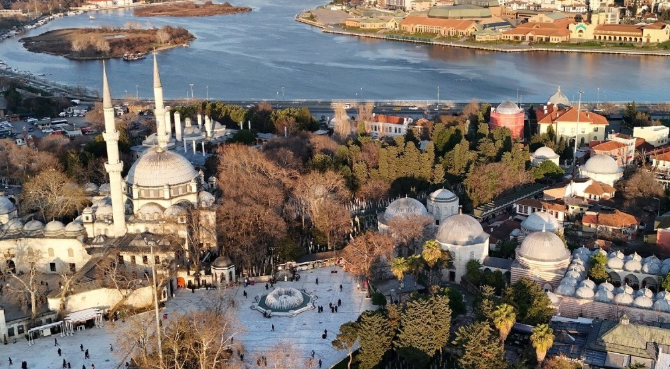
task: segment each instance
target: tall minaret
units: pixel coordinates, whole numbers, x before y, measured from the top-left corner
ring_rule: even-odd
[[[165,118],[165,114],[162,87],[156,58],[156,54],[154,51],[154,89],[155,107],[154,114],[157,124],[157,138],[158,146],[163,149],[167,149],[167,145],[169,141],[166,131]]]
[[[103,62],[103,106],[105,129],[103,136],[106,143],[106,148],[108,160],[105,164],[106,171],[109,175],[111,196],[113,215],[113,236],[118,237],[126,235],[125,212],[125,203],[122,191],[122,181],[121,172],[123,168],[123,164],[120,160],[118,147],[119,133],[116,129],[115,125],[114,110],[112,106],[111,95],[108,83],[104,61]]]

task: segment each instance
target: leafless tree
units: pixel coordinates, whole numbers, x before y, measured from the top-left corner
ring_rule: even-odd
[[[342,103],[334,103],[334,119],[336,120],[335,133],[337,137],[340,141],[344,141],[351,135],[352,131],[352,125],[347,114],[347,111]]]
[[[317,172],[311,172],[302,176],[297,180],[293,194],[302,208],[302,214],[303,228],[305,225],[305,214],[314,221],[319,215],[320,205],[327,201],[333,201],[341,204],[347,201],[350,197],[349,191],[342,176],[332,171],[327,171],[323,173]]]
[[[11,279],[8,288],[10,299],[18,303],[26,311],[30,310],[32,320],[36,319],[38,312],[39,299],[43,298],[46,291],[46,286],[37,282],[38,273],[37,268],[43,257],[42,252],[20,244],[16,251],[17,264],[21,266],[17,273],[7,270]]]
[[[71,51],[75,53],[78,53],[84,51],[88,47],[88,43],[85,41],[80,39],[76,39],[72,41],[71,46]]]
[[[434,220],[429,216],[396,216],[388,222],[389,229],[401,250],[401,254],[405,256],[420,252],[419,248],[427,239],[431,237],[434,230]]]
[[[156,38],[158,43],[163,44],[167,44],[170,40],[170,35],[167,31],[166,29],[162,28],[156,32]]]
[[[88,200],[85,195],[82,188],[73,183],[64,173],[56,170],[45,170],[29,181],[25,183],[21,197],[21,202],[24,209],[35,210],[41,214],[43,220],[46,221],[73,215],[87,204]]]
[[[367,103],[360,104],[358,107],[358,120],[361,121],[368,121],[372,119],[373,115],[374,103],[372,102],[365,102]]]
[[[614,104],[610,102],[605,102],[603,103],[602,103],[600,108],[601,108],[603,114],[607,116],[609,116],[617,114],[622,110]]]
[[[389,263],[392,258],[395,245],[393,238],[387,235],[376,232],[366,232],[361,235],[351,240],[343,250],[342,256],[346,263],[346,269],[353,274],[365,277],[369,280],[379,277],[383,274],[382,269],[387,268]]]
[[[352,220],[351,215],[347,209],[342,204],[332,200],[327,200],[317,204],[315,211],[316,216],[313,220],[315,227],[325,235],[328,249],[333,250],[336,245],[342,241],[346,235],[352,231]]]

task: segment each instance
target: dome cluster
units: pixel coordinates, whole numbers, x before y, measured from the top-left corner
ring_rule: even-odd
[[[652,275],[665,276],[670,270],[670,258],[661,261],[655,256],[643,258],[636,253],[625,255],[619,251],[608,254],[607,268],[617,270],[622,270],[630,272],[648,274]]]
[[[28,236],[32,237],[37,236],[51,237],[55,238],[64,237],[77,237],[85,234],[85,230],[82,224],[76,221],[71,222],[66,225],[59,221],[54,220],[45,224],[37,220],[31,220],[24,224],[23,223],[20,218],[12,218],[9,222],[2,226],[2,232],[8,236]]]

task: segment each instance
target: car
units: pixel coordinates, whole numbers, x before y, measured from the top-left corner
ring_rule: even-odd
[[[407,109],[411,110],[417,110],[419,109],[418,106],[412,106]]]
[[[350,109],[351,107],[351,105],[349,104],[345,104],[344,107],[346,109]]]
[[[29,129],[28,127],[28,132],[33,132],[34,131],[34,127],[30,127]]]
[[[246,105],[246,108],[251,108],[255,106],[254,104],[250,104]]]
[[[44,133],[52,133],[54,132],[53,129],[49,128],[45,128],[41,131]]]
[[[401,111],[401,108],[400,107],[397,107],[393,108],[393,111]]]

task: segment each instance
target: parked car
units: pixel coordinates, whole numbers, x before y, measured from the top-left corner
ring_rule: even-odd
[[[418,106],[413,106],[409,107],[409,110],[417,110],[419,109]]]

